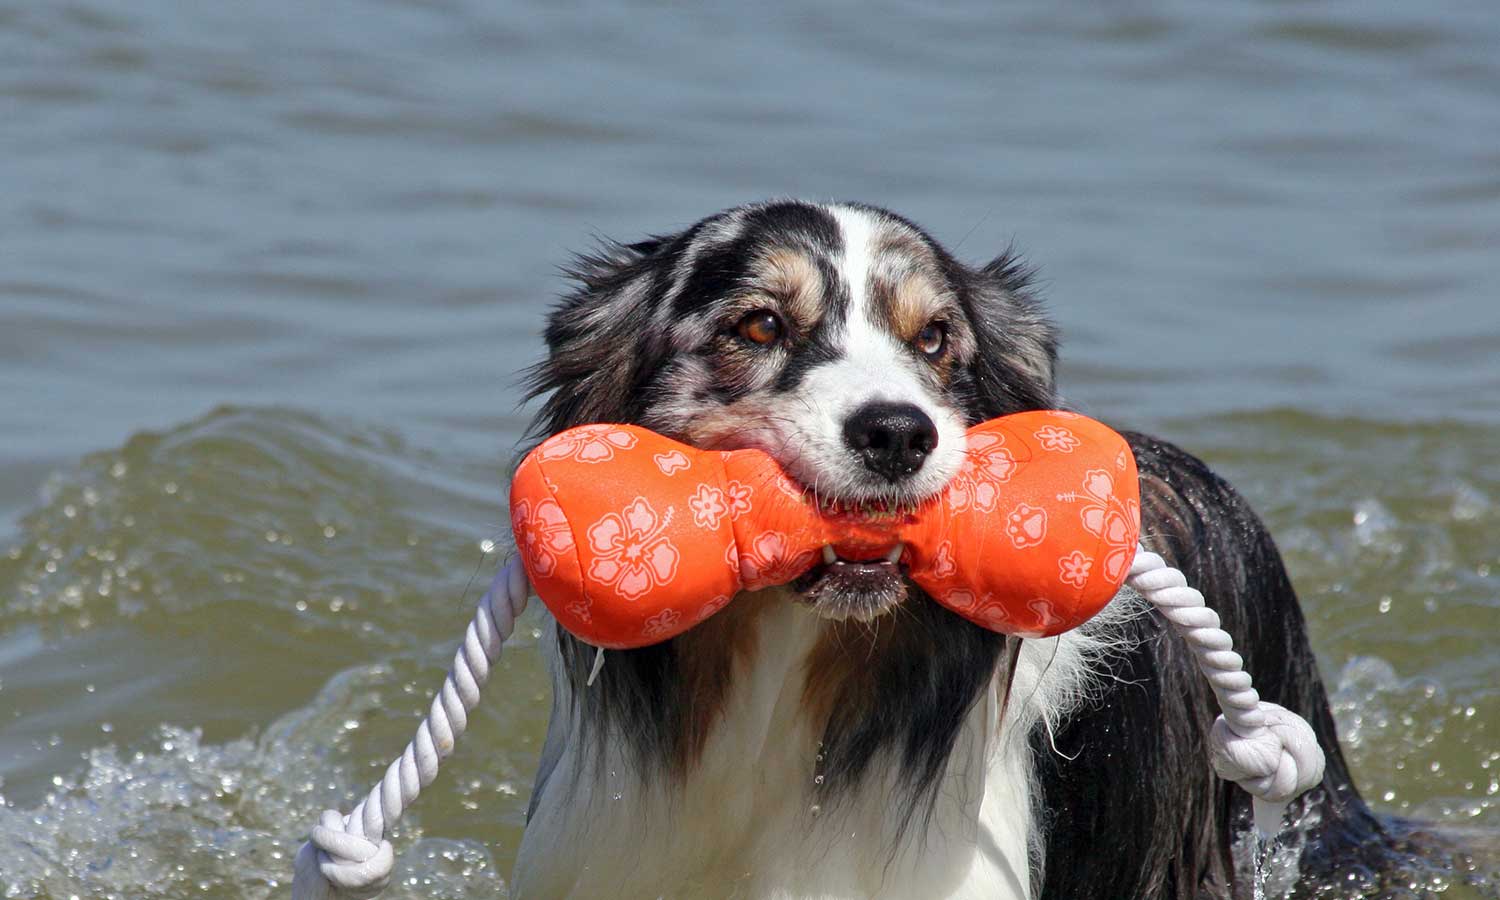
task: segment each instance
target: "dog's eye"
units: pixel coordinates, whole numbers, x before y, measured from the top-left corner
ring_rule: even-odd
[[[947,348],[947,325],[941,322],[932,322],[925,326],[917,335],[913,341],[913,346],[926,357],[933,359],[940,357]]]
[[[781,320],[774,312],[764,309],[758,309],[747,314],[737,323],[736,332],[742,338],[758,345],[767,346],[776,342],[783,334],[783,325]]]

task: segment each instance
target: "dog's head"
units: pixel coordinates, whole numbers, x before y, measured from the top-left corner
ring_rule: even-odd
[[[941,490],[960,466],[965,426],[1003,414],[1054,405],[1055,335],[1027,290],[1027,272],[1008,254],[976,269],[962,264],[917,227],[890,213],[866,206],[775,202],[731,209],[675,234],[628,245],[610,244],[579,261],[572,273],[579,286],[553,314],[546,330],[550,356],[533,371],[533,392],[547,396],[534,430],[542,436],[585,422],[635,422],[704,448],[762,448],[824,503],[910,503]],[[822,727],[819,796],[831,801],[856,783],[881,754],[895,753],[908,790],[903,822],[935,790],[962,720],[1000,664],[1006,640],[932,603],[902,604],[912,628],[868,628],[844,621],[827,621],[803,669],[806,712]],[[756,643],[755,604],[742,599],[693,630],[666,643],[618,653],[591,690],[592,650],[560,630],[557,636],[575,698],[602,754],[611,734],[621,734],[647,772],[656,763],[681,773],[695,759],[722,708],[734,659]],[[789,587],[827,620],[874,620],[920,590],[902,577],[898,562],[851,563],[834,558]]]
[[[966,426],[1001,414],[1052,405],[1056,337],[1026,289],[1026,271],[1008,254],[978,269],[964,266],[915,225],[887,211],[865,206],[776,202],[734,208],[676,234],[629,245],[611,244],[580,261],[573,273],[580,286],[553,315],[546,333],[551,356],[534,372],[534,390],[548,395],[538,429],[550,433],[584,422],[633,422],[703,448],[767,450],[823,504],[908,504],[940,492],[961,466]],[[824,563],[793,585],[820,613],[831,618],[872,619],[907,597],[898,559],[859,563],[839,559],[827,550]]]

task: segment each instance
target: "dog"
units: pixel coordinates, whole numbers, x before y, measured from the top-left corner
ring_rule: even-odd
[[[1205,741],[1218,709],[1187,648],[1127,589],[1088,625],[1053,639],[1021,640],[985,630],[940,607],[904,576],[900,559],[845,561],[828,549],[818,567],[787,586],[745,594],[695,629],[659,645],[603,655],[554,626],[543,643],[555,696],[511,889],[517,898],[1235,898],[1252,896],[1249,797],[1211,772]],[[569,270],[577,285],[549,317],[546,356],[530,375],[534,395],[543,398],[533,437],[592,422],[636,423],[704,449],[762,449],[822,502],[916,502],[941,491],[960,466],[966,426],[1013,412],[1056,407],[1057,335],[1032,290],[1032,272],[1010,251],[977,268],[962,263],[913,222],[873,206],[779,201],[735,207],[675,233],[629,244],[606,243]],[[1343,757],[1296,596],[1271,537],[1240,495],[1195,457],[1158,438],[1126,431],[1140,470],[1143,543],[1181,569],[1223,618],[1263,696],[1308,718],[1328,756],[1324,782],[1292,806],[1281,844],[1298,892],[1320,896],[1400,896],[1412,866],[1457,865],[1441,841],[1414,825],[1375,816],[1358,795]]]

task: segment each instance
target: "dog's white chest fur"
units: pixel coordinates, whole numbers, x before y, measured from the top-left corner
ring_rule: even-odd
[[[709,737],[700,761],[683,780],[641,784],[617,749],[600,765],[577,757],[587,747],[571,730],[578,727],[565,703],[557,711],[562,751],[529,822],[514,875],[513,896],[521,898],[593,897],[894,898],[1021,898],[1029,896],[1030,778],[1025,701],[1013,696],[1003,729],[998,723],[1000,686],[993,680],[968,715],[942,781],[930,820],[920,810],[897,842],[892,780],[879,761],[858,790],[843,797],[837,809],[818,809],[813,802],[819,731],[803,710],[804,664],[819,634],[819,619],[789,599],[768,608],[751,662],[736,672],[723,715]],[[1036,692],[1024,652],[1015,690]],[[555,686],[563,698],[568,686],[559,679]],[[557,659],[548,659],[557,679]]]

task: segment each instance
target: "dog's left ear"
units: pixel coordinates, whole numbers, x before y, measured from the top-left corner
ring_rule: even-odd
[[[1034,271],[1009,250],[981,268],[964,270],[963,302],[976,334],[977,354],[969,366],[977,401],[976,420],[982,420],[1023,410],[1051,408],[1056,405],[1055,374],[1058,346],[1056,331],[1030,287]]]
[[[670,237],[657,237],[631,244],[607,242],[594,253],[578,256],[566,273],[576,284],[576,289],[564,297],[549,317],[545,335],[550,355],[528,373],[529,398],[546,397],[531,429],[534,435],[545,436],[576,425],[597,422],[630,422],[640,418],[641,377],[659,363],[666,349],[648,326],[658,285],[654,276]]]

